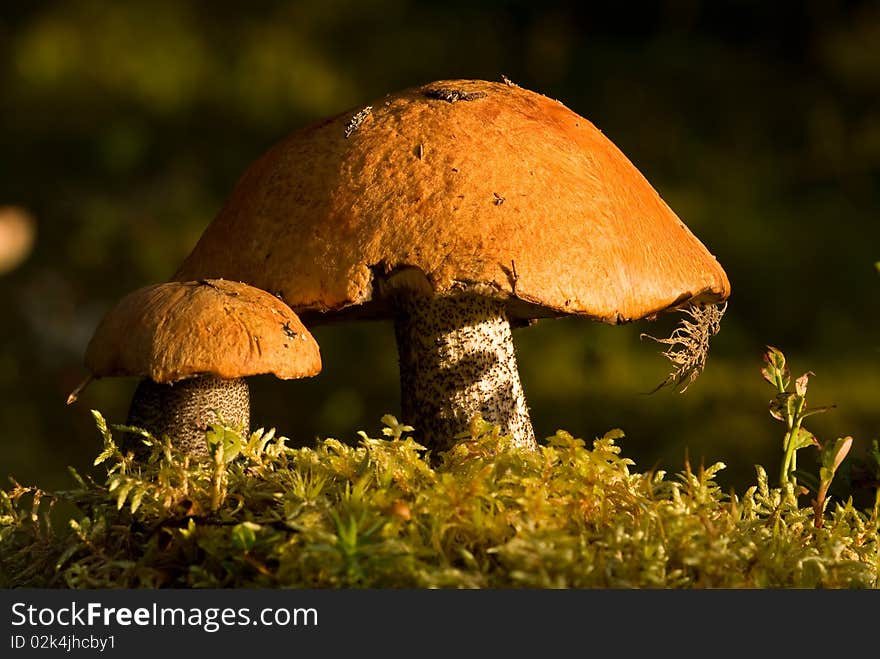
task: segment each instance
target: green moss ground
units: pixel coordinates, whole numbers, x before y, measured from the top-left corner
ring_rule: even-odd
[[[362,434],[357,446],[326,438],[311,448],[290,448],[270,430],[243,438],[232,429],[219,427],[208,433],[214,456],[213,464],[189,464],[167,443],[153,442],[151,460],[143,465],[121,450],[100,414],[94,413],[105,447],[95,462],[108,466],[105,482],[74,476],[74,488],[52,493],[16,484],[0,494],[0,587],[123,588],[165,587],[434,588],[877,588],[880,560],[877,508],[858,510],[852,502],[829,498],[820,529],[807,495],[772,487],[763,468],[756,468],[756,483],[740,494],[723,492],[714,479],[723,464],[697,469],[686,465],[681,473],[641,472],[621,454],[622,431],[613,430],[590,445],[561,431],[546,440],[536,454],[513,449],[497,429],[476,419],[469,434],[447,454],[430,456],[393,417],[384,416],[381,439]]]

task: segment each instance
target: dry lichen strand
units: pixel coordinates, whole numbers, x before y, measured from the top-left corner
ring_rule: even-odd
[[[703,372],[708,355],[710,339],[720,331],[720,323],[727,307],[727,303],[721,304],[698,305],[682,310],[686,314],[696,322],[691,323],[686,318],[682,320],[669,337],[661,339],[647,334],[641,334],[641,338],[649,338],[659,343],[670,346],[663,354],[673,363],[673,370],[650,394],[668,385],[678,386],[684,383],[679,392],[684,393],[688,387]]]
[[[186,453],[198,459],[208,458],[208,451],[205,435],[208,425],[218,421],[218,414],[227,425],[244,427],[245,436],[249,432],[250,410],[249,389],[245,379],[223,379],[212,376],[201,376],[180,381],[172,385],[164,385],[145,379],[140,382],[133,396],[127,421],[128,425],[144,428],[157,437],[167,434]]]
[[[506,316],[504,303],[471,294],[434,298],[400,293],[395,298],[395,327],[400,363],[400,381],[403,420],[415,427],[416,434],[425,445],[435,451],[446,450],[454,443],[454,437],[467,429],[470,419],[479,412],[484,419],[500,426],[505,434],[510,434],[518,446],[537,448],[536,441],[518,371],[510,323]]]

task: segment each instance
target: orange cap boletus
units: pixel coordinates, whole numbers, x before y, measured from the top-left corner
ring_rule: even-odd
[[[173,282],[143,287],[124,297],[100,322],[86,350],[85,363],[93,378],[112,376],[135,376],[143,378],[135,393],[129,414],[128,424],[143,427],[157,436],[170,434],[191,454],[205,455],[204,432],[220,416],[226,423],[242,426],[246,433],[249,425],[249,392],[244,377],[268,373],[283,379],[310,377],[322,370],[318,344],[291,309],[270,293],[239,282],[217,279]]]
[[[279,295],[308,323],[355,317],[392,317],[395,321],[401,360],[403,416],[434,444],[447,445],[475,411],[501,425],[522,444],[535,445],[509,336],[511,322],[572,314],[614,324],[653,316],[662,311],[723,301],[730,293],[729,280],[716,259],[674,213],[625,155],[592,124],[559,102],[513,84],[450,79],[408,89],[297,131],[269,150],[247,169],[229,198],[173,278],[225,277],[244,281]]]

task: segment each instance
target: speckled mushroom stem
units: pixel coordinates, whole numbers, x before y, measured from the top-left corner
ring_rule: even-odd
[[[479,412],[487,421],[501,426],[503,432],[512,436],[518,446],[537,449],[537,445],[518,371],[511,328],[503,302],[472,294],[438,297],[400,294],[395,297],[395,327],[400,365],[400,378],[403,421],[413,426],[422,442],[434,451],[446,450],[452,446],[456,435],[467,429],[471,418]]]
[[[143,379],[135,390],[129,410],[127,424],[149,430],[155,437],[170,436],[176,446],[195,459],[207,459],[209,455],[205,434],[210,424],[218,421],[218,414],[228,426],[244,428],[245,433],[249,433],[250,412],[249,389],[246,379],[223,379],[212,376],[200,376],[179,381],[173,384],[159,384],[149,379]],[[140,445],[134,444],[136,451]]]

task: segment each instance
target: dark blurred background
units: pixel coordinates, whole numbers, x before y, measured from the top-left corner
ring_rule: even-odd
[[[607,3],[317,0],[254,3],[159,0],[40,2],[3,3],[0,13],[0,207],[19,237],[21,258],[0,258],[0,298],[3,304],[0,362],[0,477],[51,487],[68,486],[67,464],[87,473],[101,443],[88,409],[100,409],[111,422],[123,422],[135,381],[99,380],[68,408],[64,399],[85,375],[80,359],[100,316],[126,292],[168,278],[193,245],[249,162],[290,131],[402,88],[448,77],[499,79],[501,75],[561,101],[596,124],[625,152],[728,271],[734,293],[704,374],[683,395],[669,389],[645,396],[669,371],[658,345],[638,338],[641,331],[665,337],[678,318],[611,328],[575,318],[543,322],[516,332],[522,377],[539,437],[563,428],[588,440],[618,426],[625,431],[624,451],[640,468],[682,469],[684,460],[727,463],[720,481],[738,489],[751,482],[758,462],[776,473],[781,455],[781,426],[766,414],[771,388],[760,379],[761,356],[767,343],[784,350],[796,373],[811,369],[810,401],[838,407],[806,423],[822,440],[852,434],[859,452],[880,434],[880,278],[874,264],[880,259],[880,6],[875,2],[697,2]],[[355,442],[358,429],[378,434],[382,414],[399,410],[396,359],[391,326],[380,323],[315,328],[325,365],[319,378],[288,382],[253,379],[254,424],[275,427],[296,444],[311,444],[319,434]]]

